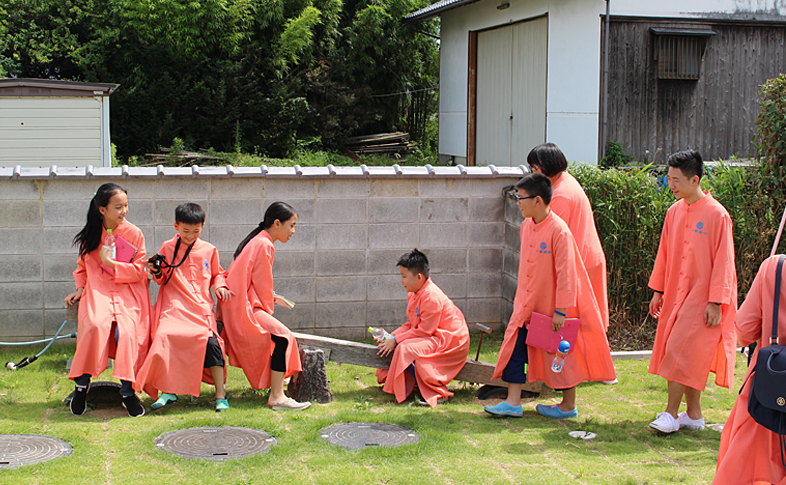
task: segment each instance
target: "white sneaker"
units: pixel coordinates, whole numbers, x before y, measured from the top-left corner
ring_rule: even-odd
[[[680,426],[677,420],[670,413],[666,412],[662,412],[657,415],[655,420],[648,425],[654,429],[663,433],[667,434],[675,432],[679,430]]]
[[[687,412],[683,412],[678,414],[677,422],[680,429],[684,428],[690,430],[700,430],[704,429],[705,421],[703,417],[697,420],[693,420],[688,416]]]
[[[600,382],[606,385],[614,385],[618,383],[618,379],[616,378],[612,380],[600,381]]]

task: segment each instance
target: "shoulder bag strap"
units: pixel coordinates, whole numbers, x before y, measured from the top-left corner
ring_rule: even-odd
[[[782,267],[786,258],[784,255],[780,255],[777,266],[776,273],[774,302],[773,305],[772,332],[770,343],[770,345],[778,344],[778,326],[779,304],[781,293],[781,279]]]

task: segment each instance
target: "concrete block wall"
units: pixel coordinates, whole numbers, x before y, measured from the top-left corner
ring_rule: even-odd
[[[395,263],[401,254],[416,247],[429,255],[433,279],[462,310],[470,324],[477,322],[498,328],[509,316],[515,287],[518,241],[515,204],[502,198],[502,188],[513,184],[523,174],[520,168],[470,167],[390,167],[240,168],[226,167],[158,168],[0,169],[0,339],[17,341],[52,335],[66,317],[62,299],[72,291],[77,252],[70,242],[83,225],[90,198],[101,183],[112,181],[128,189],[129,219],[145,233],[147,253],[151,255],[174,234],[174,207],[185,201],[200,203],[208,214],[203,238],[218,247],[223,268],[229,267],[236,245],[261,221],[268,204],[281,199],[293,205],[299,214],[295,234],[288,244],[277,243],[274,270],[275,290],[296,302],[294,310],[277,308],[275,316],[296,331],[343,338],[361,338],[369,325],[394,328],[405,321],[406,298]],[[153,298],[158,287],[151,282]],[[76,331],[70,323],[66,331]]]

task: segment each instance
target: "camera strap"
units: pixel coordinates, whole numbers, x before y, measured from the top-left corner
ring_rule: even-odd
[[[169,274],[163,284],[166,285],[171,278],[175,270],[183,264],[188,257],[192,248],[196,242],[196,241],[191,245],[189,247],[188,245],[183,257],[179,263],[171,265],[167,265],[166,269],[170,269]],[[181,240],[178,236],[173,255],[173,264],[176,260],[177,253],[181,244]]]

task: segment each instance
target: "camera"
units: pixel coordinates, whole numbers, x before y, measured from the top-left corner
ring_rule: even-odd
[[[166,265],[166,260],[164,255],[159,254],[155,254],[154,256],[148,259],[148,263],[152,264],[153,268],[156,273],[161,270],[162,266]]]

